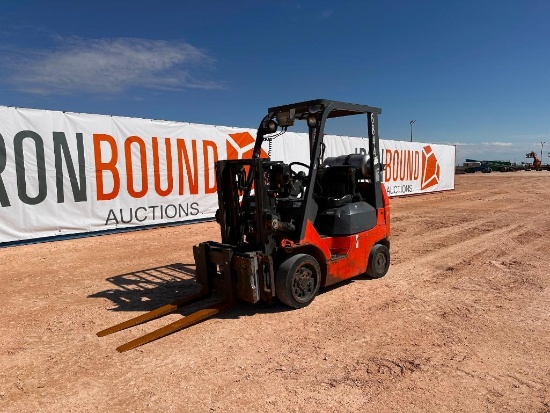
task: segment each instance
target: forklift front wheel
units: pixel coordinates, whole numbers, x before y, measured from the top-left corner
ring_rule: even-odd
[[[296,254],[286,259],[279,267],[277,271],[275,283],[276,289],[276,294],[280,301],[293,308],[302,308],[308,305],[312,302],[319,290],[321,279],[321,272],[319,264],[315,258],[307,254]]]
[[[371,250],[369,256],[369,260],[367,268],[367,275],[371,278],[376,279],[385,276],[389,268],[390,264],[390,254],[389,250],[385,245],[379,244],[375,244]]]

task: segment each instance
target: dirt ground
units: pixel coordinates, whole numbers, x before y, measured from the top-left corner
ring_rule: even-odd
[[[120,355],[114,348],[155,328],[182,317],[179,313],[99,339],[97,331],[188,294],[193,288],[188,272],[194,268],[191,246],[203,240],[219,239],[217,223],[208,223],[163,228],[0,249],[0,412],[500,412],[550,413],[550,171],[457,175],[455,191],[392,200],[392,265],[386,277],[378,280],[359,279],[322,292],[309,307],[288,312],[281,304],[275,306],[240,304],[228,313]]]

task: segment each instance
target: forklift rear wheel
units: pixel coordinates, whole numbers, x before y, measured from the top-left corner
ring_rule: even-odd
[[[369,260],[367,268],[367,275],[371,278],[376,279],[385,276],[389,268],[390,264],[390,254],[389,250],[385,245],[379,244],[375,244],[371,250],[369,256]]]
[[[319,290],[321,279],[321,272],[319,264],[315,258],[306,254],[296,254],[285,260],[280,266],[277,271],[275,283],[276,285],[276,294],[280,301],[289,306],[295,308],[302,308],[308,305],[312,302]]]

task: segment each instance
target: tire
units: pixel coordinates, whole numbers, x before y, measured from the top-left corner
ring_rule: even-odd
[[[276,290],[276,294],[280,301],[288,306],[296,309],[305,307],[311,303],[319,291],[321,280],[321,272],[319,264],[315,258],[306,254],[296,254],[286,259],[278,268],[275,281]]]
[[[375,279],[381,278],[386,275],[390,265],[390,254],[389,250],[385,245],[379,244],[375,244],[371,250],[369,256],[369,260],[367,268],[367,274],[370,278]]]

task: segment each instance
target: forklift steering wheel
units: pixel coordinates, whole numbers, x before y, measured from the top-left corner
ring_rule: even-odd
[[[297,172],[293,171],[292,168],[293,165],[297,165],[305,167],[309,172],[309,165],[306,164],[301,162],[291,162],[290,164],[289,162],[289,167],[293,176],[296,176],[297,174]]]

